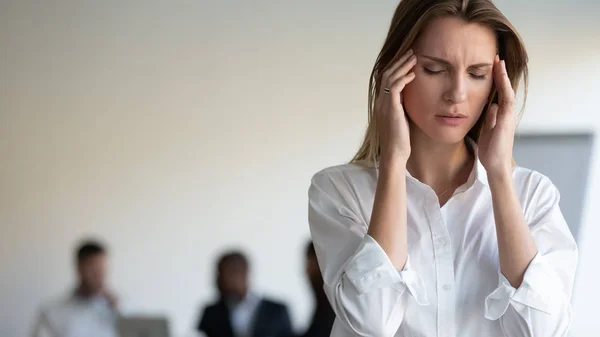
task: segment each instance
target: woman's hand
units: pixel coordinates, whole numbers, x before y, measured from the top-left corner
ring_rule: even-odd
[[[416,57],[411,49],[409,51],[385,70],[382,75],[381,84],[375,104],[375,111],[380,139],[381,157],[381,161],[385,164],[390,161],[400,160],[406,163],[411,151],[408,122],[405,113],[402,102],[402,89],[415,78],[415,74],[411,71],[416,63]]]
[[[499,177],[506,177],[512,175],[513,155],[513,146],[516,127],[516,118],[514,109],[515,101],[515,94],[513,90],[506,69],[505,61],[500,61],[498,56],[495,57],[493,69],[493,77],[498,93],[498,100],[499,104],[492,104],[488,111],[478,143],[479,151],[479,158],[482,164],[485,168],[489,177],[494,178]]]

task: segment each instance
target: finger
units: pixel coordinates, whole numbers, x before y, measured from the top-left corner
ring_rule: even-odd
[[[382,91],[385,86],[389,84],[388,78],[395,70],[406,62],[414,53],[412,49],[411,49],[396,61],[393,61],[385,70],[382,75],[381,82],[381,86],[380,91]]]
[[[514,105],[515,95],[514,91],[510,82],[510,78],[508,76],[506,68],[506,64],[504,60],[495,62],[494,67],[494,80],[498,93],[498,102],[500,106],[504,108],[508,108],[512,109],[513,105]]]
[[[401,94],[406,85],[411,82],[415,77],[415,72],[411,72],[393,82],[389,88],[390,90],[390,94],[392,102],[395,106],[402,104]]]
[[[416,65],[417,61],[417,57],[413,54],[402,66],[397,69],[389,76],[387,84],[388,83],[393,83],[401,77],[405,76],[406,74],[410,72],[412,68]]]
[[[493,129],[495,126],[497,121],[497,117],[499,108],[498,104],[493,103],[488,110],[485,121],[485,128],[489,129]]]
[[[396,61],[392,61],[390,65],[389,64],[387,68],[382,74],[384,78],[388,78],[391,73],[392,73],[399,67],[403,64],[413,55],[414,55],[414,51],[410,48],[406,53],[397,60]]]

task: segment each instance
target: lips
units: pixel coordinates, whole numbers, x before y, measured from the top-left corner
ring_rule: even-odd
[[[436,121],[437,121],[443,125],[452,126],[457,126],[462,124],[467,120],[466,116],[459,114],[447,114],[443,115],[436,115],[435,117]]]
[[[466,115],[458,114],[444,114],[440,115],[436,115],[439,117],[450,118],[467,118],[467,116]]]

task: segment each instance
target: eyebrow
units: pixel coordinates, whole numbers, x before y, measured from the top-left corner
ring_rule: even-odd
[[[423,57],[439,63],[443,64],[447,66],[452,67],[451,63],[449,61],[439,58],[425,55],[421,55],[421,57]],[[489,63],[478,63],[476,64],[470,65],[469,68],[480,68],[493,66],[493,64]]]

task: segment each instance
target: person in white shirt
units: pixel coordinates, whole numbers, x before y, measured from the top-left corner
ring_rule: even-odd
[[[33,333],[33,337],[117,337],[116,324],[118,316],[116,297],[106,289],[107,256],[106,249],[99,243],[92,241],[88,241],[81,244],[77,250],[76,261],[78,280],[78,287],[63,298],[43,307],[40,311]]]
[[[512,159],[513,142],[517,120],[515,108],[515,90],[522,79],[527,86],[527,54],[518,32],[490,0],[402,0],[395,11],[388,34],[371,74],[369,96],[369,123],[363,144],[351,163],[324,169],[314,175],[309,190],[309,223],[328,298],[337,315],[331,336],[476,337],[566,336],[571,322],[570,300],[578,256],[577,246],[560,211],[558,190],[546,176],[516,165]]]

